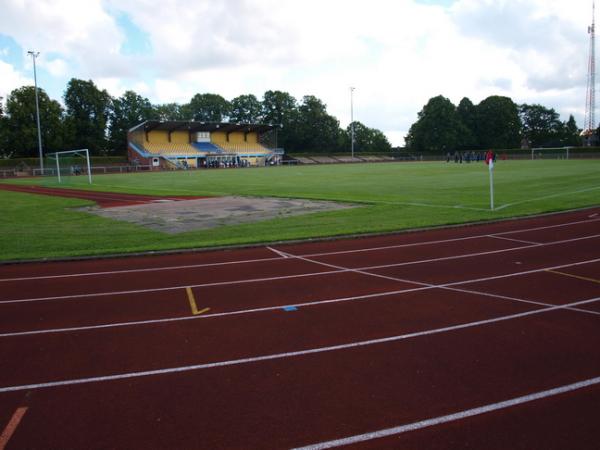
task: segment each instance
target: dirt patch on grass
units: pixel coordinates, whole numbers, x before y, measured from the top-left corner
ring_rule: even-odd
[[[179,201],[167,201],[139,205],[115,207],[108,209],[88,208],[84,210],[103,217],[131,222],[154,230],[172,234],[190,231],[213,228],[226,225],[232,225],[255,222],[276,218],[281,218],[310,213],[350,208],[357,206],[334,202],[291,199],[234,197],[217,197]]]

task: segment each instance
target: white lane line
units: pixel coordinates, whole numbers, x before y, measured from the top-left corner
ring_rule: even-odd
[[[454,287],[444,286],[442,285],[438,288],[446,290],[483,296],[497,299],[506,300],[522,303],[535,305],[547,307],[549,306],[553,306],[553,304],[538,301],[523,299],[497,294],[480,291],[469,289],[462,289]],[[582,309],[572,307],[574,308],[567,308],[568,310],[594,315],[599,315],[600,317],[600,312],[595,311],[591,310]]]
[[[464,284],[468,283],[464,281],[444,284],[439,285],[398,278],[399,277],[386,276],[361,270],[356,270],[348,269],[354,272],[364,275],[387,279],[389,280],[415,284],[423,286],[417,290],[432,289],[443,289],[466,293],[519,302],[544,306],[555,306],[550,304],[511,297],[489,293],[472,290],[454,288],[451,286]],[[289,256],[305,261],[328,267],[335,268],[342,270],[349,270],[344,267],[331,264],[325,263],[300,256],[295,256],[291,254]],[[599,313],[582,309],[572,308],[567,308],[579,312],[596,315],[600,315]],[[576,263],[568,266],[580,265],[580,263]],[[548,272],[552,272],[552,268],[545,271]],[[477,281],[485,281],[480,279]],[[528,271],[526,272],[531,273],[532,271]],[[515,277],[515,274],[510,275]],[[538,272],[538,270],[533,271]]]
[[[484,234],[441,240],[419,242],[415,243],[392,245],[340,251],[305,254],[300,255],[306,257],[328,256],[352,253],[366,252],[419,246],[455,242],[484,238],[492,236],[496,237],[511,234],[545,230],[548,229],[564,227],[576,225],[587,224],[600,220],[600,219],[588,220],[590,219],[559,224],[508,231],[489,234]]]
[[[393,436],[425,428],[468,418],[475,416],[508,408],[551,397],[571,392],[600,384],[600,377],[595,377],[570,384],[513,398],[503,401],[473,408],[450,414],[394,427],[348,437],[296,448],[295,450],[318,450],[338,447],[390,436]]]
[[[324,347],[315,348],[298,351],[273,354],[209,363],[205,363],[144,371],[132,372],[110,375],[65,380],[12,386],[0,387],[0,393],[75,385],[89,383],[110,381],[176,373],[259,362],[271,360],[283,359],[301,356],[362,347],[392,342],[448,332],[517,319],[563,309],[575,306],[579,306],[600,301],[600,296],[589,299],[571,303],[488,319],[444,327],[388,337]]]
[[[596,239],[600,237],[600,234],[568,239],[531,245],[526,245],[504,249],[483,252],[479,252],[468,254],[455,255],[451,256],[404,262],[400,263],[389,264],[360,267],[355,270],[371,270],[388,268],[405,266],[409,265],[424,264],[432,262],[437,262],[467,258],[477,256],[484,256],[521,250],[526,250],[534,248],[546,247],[556,245],[564,244],[591,239]]]
[[[266,247],[266,248],[275,253],[281,257],[285,259],[289,258],[289,255],[283,252],[269,246]]]
[[[432,284],[407,282],[411,284],[421,285],[419,287],[346,297],[312,301],[265,307],[208,314],[200,316],[184,316],[168,318],[122,322],[85,326],[10,332],[0,334],[0,338],[5,337],[13,337],[29,335],[94,330],[109,328],[166,323],[190,320],[215,318],[280,310],[286,307],[308,307],[362,300],[429,290],[434,289],[443,289],[524,303],[540,306],[557,306],[553,304],[522,299],[468,289],[462,289],[454,287],[459,285],[485,281],[490,279],[489,277],[475,280],[470,280],[437,285]],[[542,268],[500,276],[502,277],[521,276],[536,273],[546,272],[549,268]],[[587,261],[552,267],[553,269],[564,268],[598,262],[600,258],[595,260]],[[599,312],[567,306],[567,310],[596,315],[600,315]],[[395,282],[401,279],[394,279]]]
[[[8,282],[63,278],[87,277],[138,273],[189,269],[232,265],[241,264],[250,264],[259,262],[274,261],[281,259],[280,257],[274,257],[270,258],[262,258],[246,260],[212,263],[207,263],[136,269],[128,269],[108,271],[88,272],[69,274],[48,275],[6,278],[0,278],[0,282]],[[508,234],[520,233],[583,224],[600,221],[600,218],[596,219],[590,217],[591,219],[538,227],[508,231],[491,234],[485,234],[441,240],[383,246],[341,251],[306,254],[301,255],[306,257],[327,256],[343,254],[376,251],[401,248],[456,242],[467,240],[477,239]]]
[[[82,299],[87,298],[126,295],[145,293],[151,293],[178,290],[188,287],[193,288],[206,287],[225,286],[250,283],[256,283],[289,279],[320,276],[324,275],[340,273],[345,271],[323,271],[321,272],[313,272],[294,275],[280,276],[240,280],[207,283],[192,285],[188,284],[161,288],[153,288],[132,290],[101,292],[85,294],[79,294],[31,298],[7,300],[0,301],[0,305],[4,304],[19,303],[27,303],[41,301]]]
[[[511,238],[504,237],[502,236],[498,236],[491,234],[492,235],[487,235],[491,238],[509,241],[514,242],[527,244],[532,245],[541,245],[541,243],[537,242],[523,240]]]
[[[234,280],[219,282],[198,284],[194,285],[182,285],[160,288],[154,288],[120,291],[101,292],[85,294],[74,294],[70,295],[15,299],[0,300],[0,304],[21,303],[27,303],[32,302],[97,297],[116,295],[124,295],[155,292],[160,292],[181,289],[189,286],[191,288],[220,286],[242,284],[298,278],[348,272],[357,272],[362,273],[363,271],[398,267],[459,259],[496,254],[533,248],[545,247],[590,239],[600,238],[600,234],[589,236],[527,246],[514,247],[506,249],[444,257],[390,264],[360,267],[350,269],[342,268],[329,271],[309,273],[294,275],[269,277],[243,280]],[[294,259],[304,258],[307,261],[314,263],[317,261],[303,257],[295,256]],[[395,279],[395,281],[402,281],[415,284],[416,282],[408,280],[403,280]],[[330,265],[330,267],[340,267],[338,266]],[[382,274],[380,278],[386,278]]]
[[[251,264],[260,262],[277,261],[281,259],[280,257],[271,257],[269,258],[262,258],[246,260],[223,262],[213,263],[193,264],[174,266],[167,266],[150,268],[130,269],[107,271],[90,272],[82,273],[69,274],[47,275],[27,277],[8,278],[0,279],[0,282],[7,282],[24,281],[50,279],[55,279],[112,275],[166,271],[180,270],[224,266],[242,264]]]

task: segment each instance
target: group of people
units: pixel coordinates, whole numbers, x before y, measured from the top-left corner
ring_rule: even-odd
[[[446,162],[449,163],[452,159],[456,163],[461,163],[462,165],[463,161],[467,163],[474,162],[487,161],[491,157],[495,163],[496,159],[496,154],[492,150],[488,150],[488,152],[463,151],[447,152],[446,157]]]
[[[70,167],[70,171],[71,175],[81,175],[83,172],[82,168],[78,165],[73,165]]]
[[[213,159],[206,161],[205,166],[203,163],[202,167],[211,168],[232,168],[245,167],[249,167],[249,161],[245,159]]]

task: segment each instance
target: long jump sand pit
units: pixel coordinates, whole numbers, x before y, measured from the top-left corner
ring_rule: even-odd
[[[240,197],[232,196],[174,201],[167,200],[138,205],[123,206],[108,208],[85,208],[90,212],[104,217],[131,222],[154,230],[172,234],[190,231],[213,228],[228,225],[233,225],[311,213],[351,208],[357,206],[337,202],[296,199]]]

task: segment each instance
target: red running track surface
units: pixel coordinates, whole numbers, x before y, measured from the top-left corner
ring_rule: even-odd
[[[0,449],[68,449],[145,448],[259,449],[300,448],[439,449],[470,448],[503,449],[595,449],[600,441],[600,218],[597,209],[499,223],[359,239],[213,252],[53,263],[0,265]]]
[[[164,197],[143,195],[119,193],[57,188],[53,188],[33,185],[22,185],[0,184],[0,189],[24,193],[84,199],[96,202],[100,207],[105,208],[150,203],[160,201],[172,201],[198,199],[207,197],[191,196],[174,196]]]

